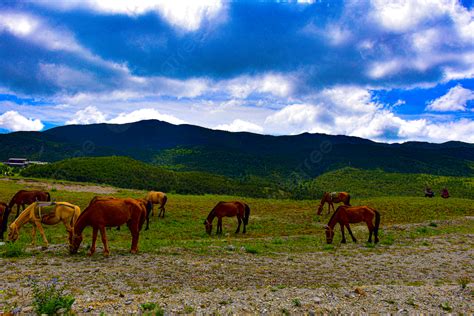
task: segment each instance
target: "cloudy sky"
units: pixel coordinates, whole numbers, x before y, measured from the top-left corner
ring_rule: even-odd
[[[122,123],[148,119],[158,119],[177,124],[187,123],[217,129],[279,135],[307,132],[351,135],[387,142],[418,140],[437,142],[460,140],[474,143],[474,8],[471,0],[371,0],[321,0],[285,3],[261,3],[226,1],[94,0],[34,1],[4,1],[0,3],[0,131],[41,130],[65,124],[88,124],[101,122]]]

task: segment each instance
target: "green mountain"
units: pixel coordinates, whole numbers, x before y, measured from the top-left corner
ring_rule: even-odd
[[[326,172],[347,167],[366,169],[379,169],[390,172],[409,173],[420,173],[457,176],[472,176],[474,172],[474,145],[460,142],[449,142],[442,144],[435,144],[419,142],[410,142],[402,144],[385,144],[355,137],[326,135],[322,134],[304,134],[292,136],[273,136],[248,133],[233,133],[208,129],[189,125],[176,125],[154,120],[121,125],[105,124],[66,126],[54,128],[43,132],[20,132],[0,135],[0,159],[6,160],[10,157],[17,156],[52,162],[75,157],[125,156],[171,170],[205,172],[237,179],[244,179],[250,176],[282,181],[295,176],[305,179],[311,179]]]

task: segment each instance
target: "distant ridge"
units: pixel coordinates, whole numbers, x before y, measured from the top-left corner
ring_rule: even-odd
[[[474,174],[474,144],[452,141],[440,144],[421,142],[411,142],[390,144],[380,143],[357,137],[307,133],[291,136],[277,136],[254,134],[246,132],[229,132],[209,129],[191,125],[177,125],[155,120],[147,120],[123,125],[111,124],[73,125],[57,127],[41,132],[18,132],[0,135],[0,159],[5,160],[13,156],[52,162],[74,157],[87,156],[126,156],[146,162],[177,170],[202,171],[234,177],[242,177],[254,175],[266,177],[272,176],[287,177],[297,171],[304,177],[311,178],[331,170],[339,169],[347,166],[364,169],[380,169],[391,172],[470,176]]]

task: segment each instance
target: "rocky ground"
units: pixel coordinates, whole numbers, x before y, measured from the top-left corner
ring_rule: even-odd
[[[28,277],[35,277],[45,281],[57,277],[76,298],[73,309],[76,313],[111,314],[140,313],[140,304],[154,302],[167,314],[189,313],[202,314],[255,314],[368,313],[474,313],[473,296],[474,235],[454,235],[427,237],[425,243],[418,242],[414,245],[396,245],[367,248],[362,244],[348,243],[330,251],[296,254],[250,254],[241,249],[228,247],[219,254],[209,255],[196,255],[184,250],[165,255],[151,254],[127,255],[114,248],[109,258],[101,257],[101,249],[91,258],[84,255],[68,256],[65,246],[60,245],[51,247],[40,255],[21,258],[1,259],[0,272],[3,281],[0,287],[0,310],[8,309],[23,313],[31,313],[31,289],[28,284]],[[460,285],[467,282],[465,289]]]

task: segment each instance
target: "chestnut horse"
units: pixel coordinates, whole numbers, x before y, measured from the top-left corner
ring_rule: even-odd
[[[8,205],[10,209],[13,209],[14,205],[17,205],[17,209],[16,218],[18,218],[20,211],[20,205],[25,210],[25,206],[37,201],[51,201],[50,194],[47,192],[35,190],[34,191],[20,190],[13,197]]]
[[[346,243],[344,231],[345,226],[352,238],[353,242],[357,242],[350,228],[349,223],[354,223],[365,222],[369,230],[369,237],[368,242],[372,243],[372,232],[375,238],[374,242],[379,243],[378,233],[380,222],[380,213],[374,209],[367,206],[356,206],[352,207],[348,206],[339,206],[325,227],[326,233],[326,239],[328,244],[331,244],[334,236],[334,226],[339,223],[342,235],[342,243]],[[375,216],[375,224],[372,223],[374,218]]]
[[[331,206],[334,212],[334,207],[333,203],[339,203],[343,202],[345,206],[350,206],[350,194],[346,192],[324,192],[322,197],[320,203],[317,213],[317,215],[321,215],[323,208],[324,204],[328,202],[328,215],[330,212],[331,208]]]
[[[135,200],[143,205],[146,209],[146,226],[145,230],[148,230],[149,228],[149,218],[152,211],[153,205],[151,202],[145,199],[135,199]],[[117,199],[121,199],[116,197],[102,196],[95,196],[91,201],[89,204],[91,204],[96,201],[101,200],[106,200]],[[117,230],[120,230],[120,226],[119,227],[118,225]]]
[[[4,233],[7,229],[7,220],[4,221],[4,217],[6,218],[9,216],[10,210],[7,204],[2,202],[0,202],[0,240],[3,240],[4,238]]]
[[[217,230],[216,234],[222,234],[222,217],[232,217],[236,216],[238,220],[238,225],[237,229],[235,233],[239,233],[242,220],[244,224],[243,233],[246,233],[246,226],[248,222],[250,214],[250,209],[248,205],[238,201],[234,202],[219,202],[213,209],[209,214],[207,218],[204,222],[206,232],[210,235],[212,231],[212,223],[215,217],[219,218],[218,219]]]
[[[166,194],[162,192],[151,191],[146,195],[146,200],[147,200],[154,204],[160,204],[159,208],[160,212],[159,211],[158,217],[160,217],[164,218],[165,214],[165,206],[167,202],[167,198]]]
[[[19,238],[19,231],[21,227],[27,223],[33,223],[32,232],[32,244],[35,244],[36,229],[38,229],[42,237],[45,244],[44,248],[47,248],[49,244],[41,224],[51,225],[55,225],[62,221],[68,233],[68,239],[70,244],[72,240],[73,227],[80,214],[81,209],[77,206],[66,202],[34,202],[26,208],[14,222],[10,225],[10,229],[8,237],[8,240],[15,241]],[[54,206],[52,211],[43,213],[42,207]]]
[[[139,233],[146,218],[146,209],[144,205],[136,200],[129,198],[121,199],[117,198],[109,199],[97,199],[93,199],[89,205],[82,213],[79,217],[74,227],[74,233],[72,242],[70,246],[70,254],[76,254],[83,239],[82,232],[88,226],[92,226],[93,231],[92,238],[92,244],[88,255],[93,255],[96,249],[96,242],[98,231],[100,231],[104,248],[104,256],[108,256],[110,252],[109,250],[105,227],[115,227],[126,223],[130,230],[132,237],[131,253],[138,253],[138,247]]]

